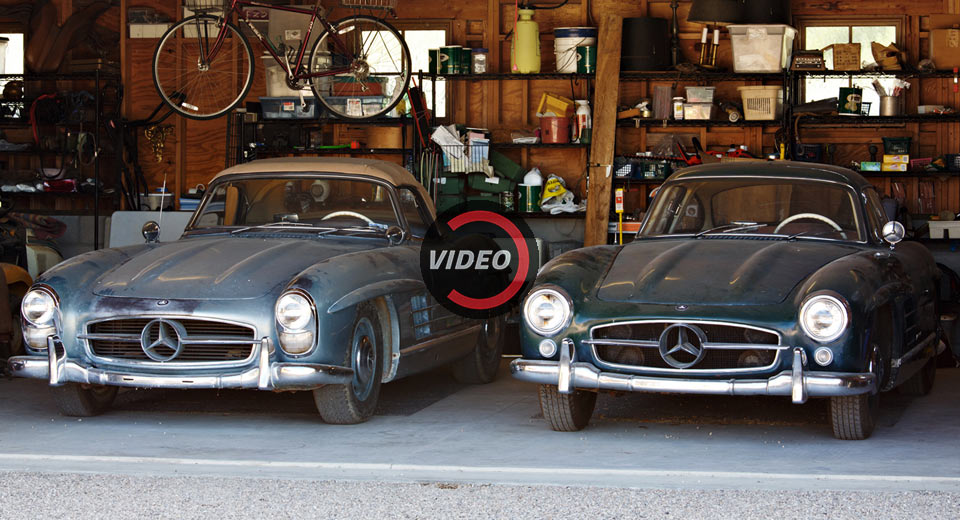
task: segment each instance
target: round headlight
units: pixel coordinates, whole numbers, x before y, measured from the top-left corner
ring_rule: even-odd
[[[570,303],[566,296],[554,289],[540,289],[532,292],[524,304],[524,319],[527,325],[536,333],[542,336],[549,336],[558,332],[569,323],[572,311]]]
[[[821,342],[829,342],[841,337],[848,324],[848,313],[845,304],[836,297],[827,295],[818,295],[810,298],[802,305],[800,313],[800,324],[803,331],[814,340]]]
[[[33,289],[28,292],[21,301],[21,315],[32,325],[39,328],[51,326],[57,307],[56,299],[47,291],[40,289]]]
[[[313,315],[313,309],[311,304],[305,296],[295,293],[288,293],[283,295],[278,299],[275,312],[277,321],[282,327],[288,331],[303,331],[308,325]]]

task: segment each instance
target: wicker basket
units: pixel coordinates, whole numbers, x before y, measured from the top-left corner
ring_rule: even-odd
[[[368,9],[375,9],[392,10],[396,9],[399,0],[341,0],[341,5],[344,7]]]
[[[194,12],[221,11],[225,11],[230,8],[232,1],[230,0],[183,0],[183,6],[187,9]]]

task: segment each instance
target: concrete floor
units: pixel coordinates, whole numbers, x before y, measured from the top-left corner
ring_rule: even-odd
[[[42,380],[0,380],[0,471],[105,473],[129,476],[189,476],[409,482],[442,482],[684,489],[834,490],[960,492],[960,369],[941,369],[932,395],[920,399],[884,393],[879,428],[869,440],[854,442],[832,439],[825,400],[794,407],[787,399],[647,395],[601,396],[591,426],[579,433],[552,432],[540,415],[534,387],[509,378],[505,363],[498,381],[486,386],[459,385],[442,371],[385,385],[378,415],[364,425],[330,426],[319,421],[308,393],[267,394],[254,391],[122,391],[115,409],[100,417],[80,419],[59,416]]]

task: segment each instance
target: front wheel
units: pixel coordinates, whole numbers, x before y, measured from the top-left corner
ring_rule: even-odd
[[[835,396],[830,398],[831,424],[835,438],[842,440],[862,440],[868,438],[875,429],[879,407],[879,393],[875,394],[863,394],[851,396]]]
[[[589,422],[594,410],[598,393],[581,390],[575,390],[567,394],[560,393],[556,385],[539,385],[539,399],[540,407],[544,417],[554,431],[572,432],[582,430]]]
[[[328,423],[337,424],[354,424],[366,421],[375,412],[381,384],[382,372],[381,350],[383,346],[383,338],[379,316],[375,308],[369,304],[364,304],[358,307],[358,313],[353,325],[350,346],[346,351],[344,366],[349,366],[354,371],[351,383],[327,385],[313,391],[316,406],[323,420]]]
[[[359,120],[374,118],[386,114],[398,104],[407,90],[412,70],[410,52],[401,34],[390,24],[375,17],[359,15],[347,18],[331,24],[332,30],[325,31],[316,41],[311,52],[308,71],[311,88],[321,104],[335,116],[346,119]]]
[[[212,119],[225,115],[245,98],[252,84],[254,66],[253,53],[248,41],[236,26],[214,15],[203,14],[186,18],[174,25],[161,37],[153,57],[153,77],[156,90],[165,103],[182,116],[200,120]],[[218,47],[222,31],[222,40]]]
[[[84,385],[76,383],[69,383],[64,385],[51,388],[58,411],[64,416],[79,417],[87,417],[99,415],[108,409],[114,401],[119,388],[114,386]]]

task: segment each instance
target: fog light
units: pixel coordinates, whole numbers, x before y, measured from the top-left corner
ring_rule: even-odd
[[[549,339],[545,339],[539,343],[539,352],[542,357],[546,358],[550,358],[554,356],[557,352],[557,345],[554,341]]]
[[[55,327],[50,327],[38,328],[27,325],[23,327],[23,336],[27,345],[36,350],[40,350],[45,351],[47,347],[47,341],[48,337],[56,334]]]
[[[825,347],[820,347],[815,351],[814,358],[817,363],[822,366],[826,366],[830,364],[833,360],[833,353],[829,348]]]
[[[305,353],[311,349],[314,343],[314,336],[312,331],[294,333],[280,332],[279,337],[281,349],[285,352],[294,355],[300,355]]]

